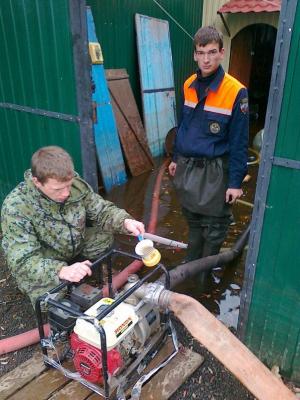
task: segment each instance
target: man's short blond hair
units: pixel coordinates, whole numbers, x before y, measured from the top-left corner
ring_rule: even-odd
[[[37,178],[39,182],[44,183],[50,178],[55,179],[61,182],[68,181],[74,177],[74,165],[71,156],[62,148],[58,146],[48,146],[41,148],[34,153],[31,159],[31,168],[32,176]]]

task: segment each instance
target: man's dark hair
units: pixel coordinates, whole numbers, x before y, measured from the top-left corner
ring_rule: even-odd
[[[197,45],[202,47],[206,46],[206,45],[214,42],[218,44],[219,45],[219,49],[220,51],[223,47],[223,35],[219,32],[214,27],[210,26],[204,26],[206,27],[201,27],[196,33],[194,37],[194,44],[195,50]]]
[[[40,183],[44,183],[50,178],[55,179],[61,182],[68,181],[74,177],[74,165],[71,157],[65,150],[60,147],[56,146],[49,146],[41,148],[34,153],[31,159],[31,168],[32,176],[37,178]]]

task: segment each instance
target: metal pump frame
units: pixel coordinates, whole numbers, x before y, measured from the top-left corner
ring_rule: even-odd
[[[154,275],[157,271],[162,271],[165,276],[165,288],[170,290],[170,278],[169,273],[163,264],[159,263],[151,271],[125,292],[95,318],[91,317],[90,323],[98,330],[100,337],[100,346],[102,354],[103,387],[104,391],[96,385],[88,381],[82,377],[76,377],[74,373],[62,367],[60,363],[64,358],[58,362],[48,357],[48,353],[42,315],[41,302],[58,308],[77,318],[86,318],[86,314],[72,309],[55,300],[55,295],[65,288],[70,291],[74,283],[65,281],[38,298],[35,304],[35,308],[40,338],[40,343],[44,359],[44,364],[58,369],[62,369],[65,375],[79,381],[86,386],[99,394],[108,400],[111,394],[108,379],[107,348],[106,339],[106,335],[102,325],[97,323],[102,319],[133,293]],[[90,266],[94,272],[100,264],[102,268],[102,262],[106,260],[107,270],[107,282],[110,297],[114,299],[114,292],[112,284],[112,258],[116,255],[121,255],[136,259],[141,261],[141,257],[120,250],[112,249],[105,253]],[[169,312],[165,310],[166,322],[170,321]],[[152,350],[152,346],[147,353],[147,354]]]

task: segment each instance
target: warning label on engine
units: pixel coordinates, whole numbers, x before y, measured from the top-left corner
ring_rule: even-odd
[[[128,318],[116,329],[115,330],[115,334],[117,338],[124,332],[128,329],[128,327],[132,325],[133,322],[130,316],[129,318]]]

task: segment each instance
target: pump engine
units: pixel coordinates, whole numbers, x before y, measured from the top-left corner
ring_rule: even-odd
[[[148,304],[141,304],[139,308],[125,302],[120,304],[99,322],[105,331],[107,351],[107,367],[109,376],[115,376],[133,359],[141,352],[147,340],[155,333],[160,330],[160,317],[158,309],[154,309]],[[86,379],[91,382],[98,382],[103,383],[102,368],[102,361],[101,340],[100,335],[95,326],[91,323],[89,319],[81,318],[77,318],[73,331],[70,336],[71,344],[71,348],[74,354],[74,364],[78,372]],[[113,304],[115,300],[108,298],[103,298],[85,312],[85,316],[91,316],[97,319],[101,312],[108,306]]]

